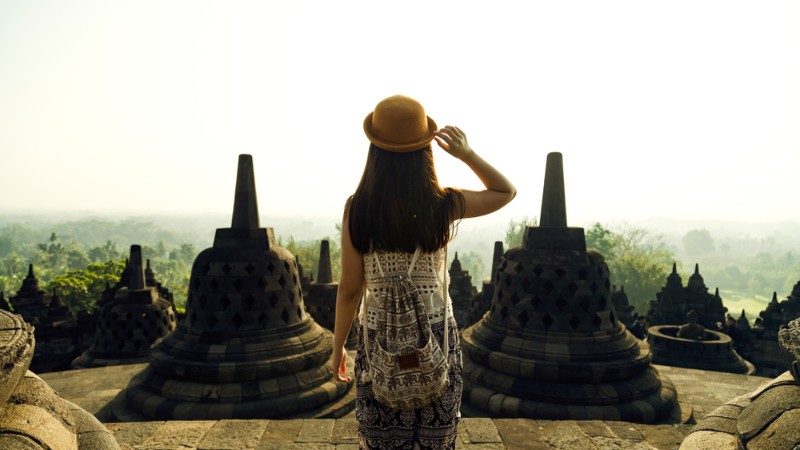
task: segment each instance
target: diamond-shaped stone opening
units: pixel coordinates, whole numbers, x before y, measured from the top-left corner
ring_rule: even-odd
[[[602,320],[600,316],[598,314],[594,314],[592,318],[592,323],[597,327],[598,327],[602,324]]]
[[[555,302],[555,305],[559,310],[563,310],[567,305],[567,303],[563,297],[559,296]]]
[[[596,282],[593,281],[589,286],[590,291],[593,293],[597,293],[599,287]]]
[[[251,295],[247,295],[244,300],[244,304],[247,310],[248,309],[253,309],[255,304],[255,298]]]
[[[207,295],[201,295],[198,301],[198,303],[202,309],[207,307],[208,300],[206,296]]]
[[[207,275],[211,268],[210,264],[208,263],[207,263],[202,267],[201,272],[205,275]]]
[[[289,314],[285,308],[284,308],[281,314],[281,317],[285,324],[288,324],[289,320]]]
[[[523,312],[519,314],[518,318],[520,325],[524,328],[527,324],[529,320],[529,317],[526,311],[523,311]]]
[[[616,318],[613,311],[611,311],[609,315],[609,319],[612,324],[616,324]]]
[[[511,295],[510,300],[512,305],[516,305],[520,300],[520,299],[517,293],[515,292]]]
[[[498,290],[497,297],[498,300],[502,300],[504,298],[504,294],[503,290]]]
[[[504,285],[505,283],[506,287],[510,287],[511,283],[512,285],[512,280],[510,275],[507,274],[504,278]]]
[[[524,278],[521,283],[522,286],[525,291],[527,292],[529,291],[532,284],[531,280],[527,278]]]
[[[279,299],[276,293],[273,292],[268,298],[272,307],[275,307]]]
[[[284,287],[286,283],[286,280],[284,276],[282,275],[281,275],[278,280],[278,284],[279,283],[281,287]]]
[[[533,272],[536,276],[541,276],[541,275],[544,271],[543,267],[538,265],[534,267]]]
[[[222,268],[222,270],[225,275],[229,275],[231,273],[232,269],[232,268],[229,264],[225,263]]]
[[[565,293],[569,296],[574,296],[578,290],[578,287],[576,283],[572,282],[569,282],[565,289]]]
[[[600,309],[606,309],[608,304],[606,297],[602,295],[601,294],[598,298],[597,302]]]
[[[504,271],[506,268],[508,263],[507,260],[502,260],[499,266],[498,267],[498,271]]]
[[[269,273],[274,273],[274,272],[276,268],[273,262],[269,262],[268,266],[267,264],[267,269]]]
[[[602,277],[603,273],[603,269],[602,266],[598,265],[596,271],[598,276]]]
[[[588,299],[588,298],[585,297],[580,300],[579,305],[584,311],[588,311],[589,307],[590,307],[590,303]]]
[[[296,311],[298,319],[303,317],[302,311],[303,312],[301,307],[298,304]]]
[[[243,322],[243,320],[239,312],[237,312],[231,317],[231,321],[237,330],[238,329],[242,326]]]
[[[517,273],[521,273],[524,269],[524,267],[521,262],[520,264],[519,262],[515,265],[514,269]]]
[[[220,300],[220,305],[222,306],[223,310],[227,310],[230,307],[231,303],[231,302],[227,295],[223,295]]]
[[[263,312],[261,312],[258,317],[257,320],[258,321],[260,325],[264,326],[268,323],[269,319],[267,315]]]
[[[253,274],[255,270],[255,266],[251,265],[253,264],[248,263],[244,268],[246,272],[250,275],[252,275]]]
[[[567,271],[561,267],[559,267],[555,269],[555,273],[559,278],[563,278],[567,273]]]
[[[508,311],[506,307],[504,306],[503,306],[500,311],[500,315],[502,319],[506,319],[508,315]]]
[[[573,331],[577,329],[580,325],[580,320],[577,316],[573,315],[572,316],[568,322]]]
[[[581,267],[578,272],[578,276],[579,280],[586,280],[588,276],[588,271],[585,267]]]
[[[239,278],[237,278],[233,283],[233,285],[237,292],[240,292],[244,286],[244,282]]]
[[[545,293],[545,294],[549,294],[552,293],[555,288],[555,284],[550,280],[545,280],[542,286]]]
[[[266,277],[262,277],[258,282],[258,285],[261,290],[266,290],[266,288],[268,285],[268,283]]]
[[[213,293],[217,291],[219,287],[219,283],[216,279],[212,279],[209,285]]]
[[[290,271],[290,266],[287,260],[283,262],[284,269],[288,272]]]
[[[213,329],[219,322],[219,321],[216,317],[215,313],[211,312],[208,312],[206,316],[206,321],[209,326]]]
[[[531,299],[531,305],[536,309],[538,309],[541,305],[542,302],[540,297],[538,295],[534,295]]]
[[[553,318],[548,314],[545,314],[542,318],[542,323],[545,329],[549,329],[552,325],[554,322]]]
[[[604,283],[605,289],[609,290],[610,288],[610,280],[607,278],[606,277]]]

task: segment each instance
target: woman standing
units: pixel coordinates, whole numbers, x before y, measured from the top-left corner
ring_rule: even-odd
[[[469,147],[465,134],[457,127],[447,126],[438,131],[435,123],[415,99],[398,95],[382,100],[364,120],[364,130],[371,143],[364,172],[355,193],[347,200],[342,221],[342,268],[337,299],[333,352],[339,381],[347,381],[344,345],[364,290],[366,294],[360,317],[367,333],[361,333],[355,366],[356,384],[356,414],[359,424],[360,448],[454,448],[462,394],[461,359],[457,325],[453,319],[451,301],[446,292],[446,247],[453,234],[453,224],[461,219],[484,215],[496,211],[514,198],[516,190],[510,182]],[[424,300],[431,333],[447,358],[445,366],[449,383],[430,403],[411,409],[396,409],[376,400],[370,375],[370,358],[375,358],[377,320],[375,310],[380,309],[379,294],[386,293],[385,274],[405,274],[414,287],[415,295]],[[480,179],[487,189],[479,191],[440,187],[434,168],[431,140],[448,153],[466,163]]]

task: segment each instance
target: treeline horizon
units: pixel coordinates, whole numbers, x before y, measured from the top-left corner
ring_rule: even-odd
[[[214,229],[228,226],[222,214],[208,216],[206,221],[187,216],[185,222],[173,217],[168,221],[159,216],[127,217],[118,219],[94,218],[58,220],[58,216],[0,216],[0,289],[8,297],[18,290],[30,264],[34,264],[39,281],[48,292],[55,288],[73,310],[91,310],[107,280],[116,281],[120,264],[127,257],[130,244],[143,245],[144,258],[149,258],[160,282],[172,291],[179,306],[184,305],[192,263],[198,252],[212,245]],[[738,316],[743,308],[751,321],[776,291],[780,299],[785,298],[800,278],[800,229],[794,234],[791,226],[768,235],[757,236],[747,233],[717,233],[704,228],[695,228],[680,232],[663,233],[638,226],[595,223],[586,228],[587,244],[604,254],[611,270],[613,285],[624,285],[631,302],[640,314],[646,313],[649,301],[655,297],[675,261],[685,284],[697,263],[709,289],[719,288],[730,314]],[[482,282],[489,278],[494,241],[503,241],[505,249],[519,245],[524,227],[535,224],[536,218],[522,217],[507,222],[470,227],[469,221],[464,221],[450,246],[450,261],[457,252],[463,268],[469,272],[473,283],[479,290]],[[316,273],[320,240],[330,239],[334,278],[339,276],[340,235],[337,222],[300,218],[271,218],[261,224],[274,228],[280,244],[296,255],[306,273]]]

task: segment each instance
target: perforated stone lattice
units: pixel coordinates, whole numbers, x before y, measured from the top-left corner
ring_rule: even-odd
[[[578,252],[553,264],[537,262],[518,253],[512,253],[500,264],[495,295],[490,311],[489,319],[499,325],[513,329],[567,332],[590,332],[615,329],[618,323],[613,310],[609,304],[610,279],[607,267],[595,256],[582,257]]]
[[[196,330],[219,331],[252,331],[290,326],[303,322],[307,317],[303,307],[302,288],[299,280],[297,262],[293,259],[281,261],[232,261],[206,262],[192,278],[190,291],[187,301],[187,311],[186,322],[188,327]]]
[[[160,300],[153,304],[124,304],[112,303],[105,306],[100,312],[94,345],[90,352],[93,356],[107,358],[118,358],[146,356],[151,345],[158,339],[165,336],[176,328],[176,318],[170,304],[164,300]]]

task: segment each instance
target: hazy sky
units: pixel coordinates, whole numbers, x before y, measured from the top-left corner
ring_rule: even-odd
[[[400,92],[418,98],[439,125],[456,124],[465,130],[473,147],[517,184],[519,195],[498,218],[538,214],[546,152],[564,152],[570,220],[636,220],[658,217],[697,219],[766,220],[796,219],[800,165],[800,2],[730,1],[445,2],[441,1],[118,2],[106,1],[0,2],[0,210],[127,212],[228,212],[232,203],[237,153],[253,153],[262,214],[336,216],[362,174],[368,143],[361,129],[364,116],[383,98]],[[480,184],[464,165],[438,150],[437,166],[442,184],[476,188]]]

